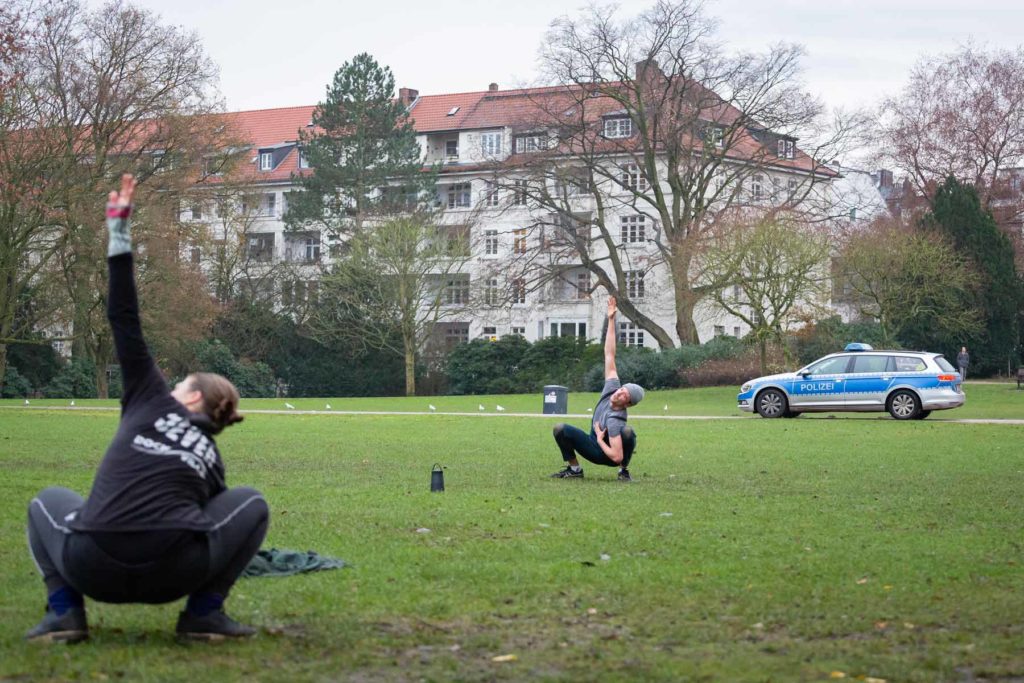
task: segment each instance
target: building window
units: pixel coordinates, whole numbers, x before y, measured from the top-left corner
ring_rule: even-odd
[[[619,322],[619,344],[625,346],[644,347],[644,334],[643,330],[633,323],[629,322]]]
[[[460,343],[467,343],[469,340],[469,323],[459,323],[439,323],[443,331],[445,347],[449,350]]]
[[[276,200],[276,193],[265,193],[263,196],[263,200],[261,203],[261,215],[266,216],[275,216]]]
[[[591,275],[589,271],[585,271],[583,272],[577,272],[575,276],[575,280],[576,300],[586,300],[590,299],[591,281]]]
[[[548,148],[548,137],[543,134],[532,134],[528,135],[515,136],[515,153],[529,153],[544,150]]]
[[[445,144],[445,155],[448,160],[457,160],[459,156],[459,142],[457,138],[452,140],[447,140]]]
[[[482,331],[481,338],[486,339],[490,341],[497,341],[497,332],[496,327],[492,326],[483,326]]]
[[[519,206],[523,206],[527,205],[528,195],[528,188],[526,180],[514,180],[514,193],[513,204]]]
[[[250,260],[258,262],[271,262],[273,255],[275,237],[273,233],[250,234],[247,239],[247,255]]]
[[[528,245],[527,242],[527,230],[524,228],[520,228],[513,231],[513,254],[526,254]]]
[[[451,305],[464,305],[469,303],[469,292],[470,284],[469,275],[452,275],[447,278],[444,294],[444,303]]]
[[[501,132],[481,133],[481,150],[483,157],[488,158],[499,157],[502,153],[503,134]]]
[[[722,325],[714,325],[714,337],[720,337],[725,335],[725,327]]]
[[[524,278],[514,278],[511,283],[511,304],[526,304],[526,286]]]
[[[645,295],[645,273],[642,271],[632,270],[626,272],[627,294],[630,299],[642,299]]]
[[[470,256],[470,231],[469,226],[463,225],[438,226],[438,239],[443,241],[445,255],[451,257],[458,258]]]
[[[632,243],[640,243],[646,241],[646,216],[642,215],[629,215],[620,217],[620,223],[621,241],[623,244]]]
[[[260,155],[260,171],[269,171],[273,170],[273,152],[261,152]]]
[[[484,256],[498,256],[498,231],[495,229],[486,229],[484,232]]]
[[[201,249],[197,246],[191,246],[190,249],[190,262],[195,265],[199,264],[201,260]]]
[[[191,210],[191,218],[194,220],[202,220],[203,216],[203,209],[202,204],[198,203],[192,205]]]
[[[486,306],[498,306],[500,303],[500,292],[498,278],[492,277],[487,280],[484,293],[484,298]]]
[[[631,163],[622,166],[621,183],[625,188],[634,192],[646,192],[649,186],[648,180],[642,172],[637,164]]]
[[[724,148],[724,128],[717,126],[712,126],[708,129],[707,136],[707,142],[712,146],[719,148]]]
[[[511,334],[525,338],[525,330],[526,330],[525,326],[511,326]]]
[[[320,257],[320,251],[321,247],[319,235],[306,236],[303,242],[304,253],[303,255],[305,261],[310,263],[319,261]]]
[[[299,169],[306,169],[310,168],[308,159],[303,149],[299,148],[297,151],[297,164]]]
[[[499,204],[499,194],[497,184],[492,181],[486,181],[484,196],[484,205],[490,207],[497,207]]]
[[[471,204],[471,183],[460,183],[448,187],[447,200],[448,208],[468,208]]]
[[[585,339],[587,335],[587,324],[584,322],[578,322],[574,321],[566,322],[557,321],[550,323],[550,337],[577,337]]]
[[[764,179],[762,175],[757,174],[751,177],[751,197],[755,202],[764,199]]]
[[[733,336],[738,339],[740,338],[741,334],[741,328],[738,326],[734,326],[733,329]]]
[[[779,139],[777,145],[777,156],[781,158],[790,159],[794,159],[794,142],[791,140]]]
[[[604,120],[604,136],[607,138],[627,138],[632,136],[633,132],[632,120],[627,117],[609,118]]]

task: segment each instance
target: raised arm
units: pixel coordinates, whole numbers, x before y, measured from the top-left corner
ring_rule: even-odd
[[[132,201],[136,183],[131,175],[126,174],[122,177],[120,190],[109,193],[107,208],[109,287],[107,305],[107,312],[112,331],[115,348],[122,373],[123,390],[121,402],[124,407],[143,396],[158,392],[167,393],[169,390],[150,353],[142,333],[134,275],[129,220],[132,209]]]
[[[618,378],[615,361],[617,333],[616,326],[616,319],[617,305],[614,296],[608,299],[608,304],[607,319],[608,317],[607,329],[604,347],[605,371],[605,380]]]

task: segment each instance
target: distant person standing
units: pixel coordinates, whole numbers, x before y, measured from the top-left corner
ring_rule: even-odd
[[[966,381],[967,371],[970,361],[969,353],[964,345],[957,355],[956,360],[959,371],[962,381]]]

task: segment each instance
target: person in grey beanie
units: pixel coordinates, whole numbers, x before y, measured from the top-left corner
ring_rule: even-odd
[[[570,479],[583,477],[583,471],[577,459],[578,454],[592,463],[619,468],[618,477],[620,481],[632,481],[628,468],[637,441],[635,431],[627,425],[627,408],[639,403],[644,398],[644,390],[640,385],[633,383],[622,384],[618,377],[615,361],[616,347],[616,327],[615,320],[617,309],[615,298],[610,296],[608,304],[608,322],[604,348],[605,356],[605,383],[599,400],[593,412],[592,428],[589,434],[574,426],[561,423],[554,426],[553,434],[566,466],[551,476],[555,478]]]

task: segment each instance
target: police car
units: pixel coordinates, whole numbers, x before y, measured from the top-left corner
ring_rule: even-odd
[[[756,411],[763,418],[796,417],[804,412],[871,411],[887,411],[897,420],[925,419],[933,410],[957,408],[965,403],[961,376],[943,356],[935,353],[896,351],[875,351],[869,344],[851,343],[840,353],[830,354],[793,373],[786,373],[756,378],[743,384],[737,397],[739,409],[746,412]]]

